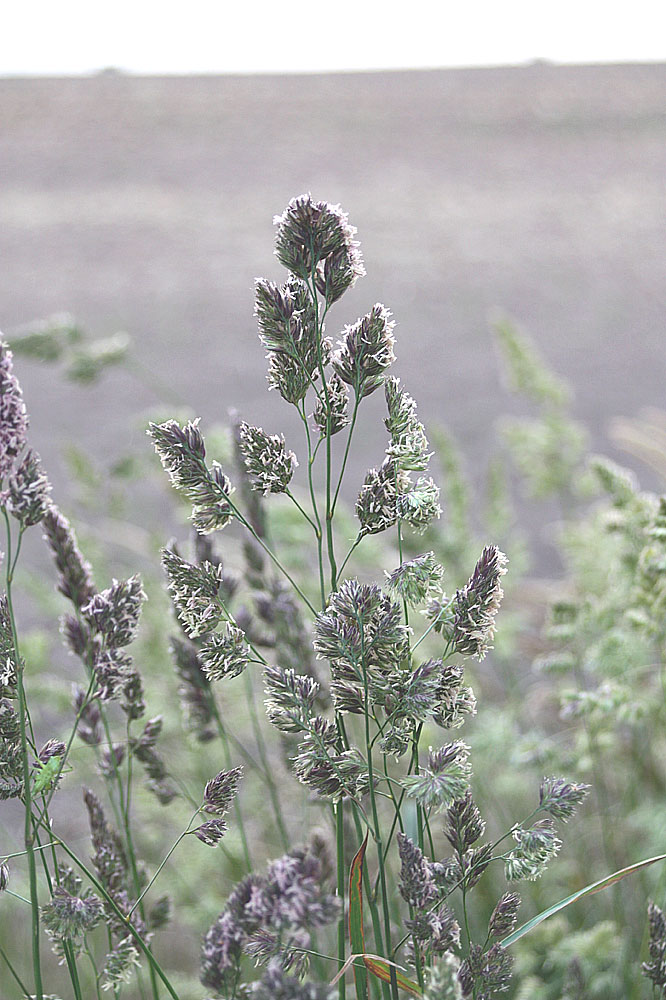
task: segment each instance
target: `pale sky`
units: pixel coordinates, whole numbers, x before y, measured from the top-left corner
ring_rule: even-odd
[[[514,64],[540,59],[569,63],[584,62],[663,61],[666,57],[666,8],[661,0],[546,0],[403,0],[402,4],[386,0],[281,0],[250,2],[246,0],[190,0],[171,5],[165,0],[4,0],[0,44],[0,75],[67,74],[91,73],[108,67],[147,74],[289,72]]]

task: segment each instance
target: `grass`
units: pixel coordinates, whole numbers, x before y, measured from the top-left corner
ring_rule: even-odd
[[[379,304],[342,332],[336,348],[326,338],[335,304],[364,272],[353,229],[340,209],[305,197],[292,201],[277,224],[276,251],[288,273],[285,285],[259,281],[256,309],[272,387],[297,411],[302,431],[298,460],[283,436],[238,420],[227,434],[204,435],[199,421],[165,414],[149,426],[160,461],[198,529],[161,552],[170,602],[158,564],[159,525],[141,525],[143,580],[129,571],[120,581],[98,545],[94,576],[27,445],[22,398],[6,344],[2,356],[5,582],[2,629],[2,771],[7,868],[0,917],[9,996],[204,997],[374,998],[527,996],[646,997],[663,993],[659,960],[666,938],[653,908],[649,956],[646,902],[663,897],[662,867],[636,864],[662,853],[665,512],[662,503],[611,462],[589,459],[563,383],[545,369],[524,335],[503,320],[495,331],[515,388],[535,409],[532,418],[504,425],[506,456],[490,470],[488,520],[498,536],[482,538],[472,525],[470,493],[454,443],[442,432],[433,437],[446,474],[441,495],[430,468],[433,457],[413,399],[392,372],[395,345],[391,314]],[[528,551],[510,500],[510,456],[537,502],[554,500],[560,508],[565,576],[531,598]],[[365,478],[352,513],[340,498],[348,461],[363,432],[367,397],[385,394],[387,446]],[[21,575],[20,548],[40,523],[56,566],[57,604],[45,568]],[[109,486],[77,452],[74,467],[92,507]],[[46,341],[82,352],[80,339],[42,328],[38,356],[62,360]],[[89,378],[124,359],[105,349],[90,351]],[[128,537],[128,512],[111,490],[108,521]],[[146,457],[115,470],[122,483],[144,475]],[[48,621],[64,611],[67,660]],[[608,891],[588,897],[585,885],[606,879]],[[638,957],[648,961],[653,987],[640,974]],[[73,712],[68,689],[73,677],[80,686]],[[608,878],[633,864],[631,881]],[[568,904],[543,925],[536,917]]]

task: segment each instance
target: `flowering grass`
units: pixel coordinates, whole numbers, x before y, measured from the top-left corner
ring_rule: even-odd
[[[458,736],[478,708],[466,670],[493,649],[508,559],[492,541],[467,568],[467,582],[446,594],[447,569],[432,546],[421,552],[422,536],[437,537],[441,493],[429,470],[432,454],[416,402],[394,374],[396,331],[389,310],[380,302],[342,331],[336,346],[327,335],[330,311],[365,271],[354,230],[339,207],[304,196],[294,199],[276,220],[276,255],[287,272],[284,284],[258,280],[255,311],[268,362],[268,383],[298,414],[304,435],[298,456],[281,436],[239,419],[233,429],[234,455],[225,467],[210,458],[199,420],[154,422],[148,431],[171,484],[189,505],[193,534],[189,545],[165,544],[161,563],[173,608],[171,651],[192,754],[214,740],[223,764],[196,790],[178,775],[178,755],[162,752],[163,719],[148,713],[144,682],[130,650],[140,627],[146,593],[137,573],[99,590],[69,522],[57,508],[38,458],[27,446],[27,415],[6,344],[0,366],[0,472],[6,539],[5,594],[0,601],[0,798],[15,799],[22,812],[23,847],[0,865],[0,900],[29,907],[31,960],[0,950],[13,991],[42,1000],[53,995],[43,951],[48,946],[67,970],[69,995],[81,1000],[93,994],[180,998],[179,990],[160,958],[160,934],[170,918],[169,896],[154,894],[158,880],[168,888],[171,865],[186,866],[194,850],[211,856],[196,863],[215,876],[220,852],[241,877],[219,900],[219,914],[201,935],[200,991],[226,999],[397,1000],[407,994],[431,1000],[483,1000],[513,990],[513,946],[539,919],[516,929],[521,898],[516,887],[540,879],[562,848],[563,827],[589,794],[589,783],[550,775],[533,788],[533,809],[504,823],[500,803],[479,807],[473,745]],[[29,664],[23,658],[13,599],[14,578],[25,532],[39,523],[56,566],[58,590],[68,606],[61,623],[62,640],[81,667],[69,730],[40,746],[31,709]],[[348,459],[363,418],[362,403],[375,392],[384,394],[387,445],[358,488],[353,535],[340,500]],[[161,807],[187,806],[191,817],[151,874],[140,857],[134,795],[137,771]],[[54,797],[77,781],[71,750],[79,740],[95,753],[100,789],[81,789],[92,847],[69,843],[52,817]],[[664,510],[641,506],[652,547],[636,559],[637,606],[656,630],[663,605],[661,568]],[[269,505],[276,494],[291,504],[310,541],[310,555],[301,555],[302,573],[292,569],[281,538],[272,536]],[[259,855],[244,791],[248,780],[257,783],[283,852],[278,858]],[[376,568],[379,582],[351,572],[371,536],[390,534],[399,564]],[[647,978],[666,996],[663,913],[651,903]],[[523,384],[540,384],[539,398],[557,407],[564,401],[555,381],[534,379],[534,360],[510,341]],[[222,708],[227,685],[244,685],[253,749]],[[636,489],[606,465],[601,468],[621,515],[640,503]],[[219,551],[233,530],[242,541],[242,566],[232,574]],[[13,863],[28,867],[28,898],[15,896],[9,886]],[[263,687],[265,712],[256,709],[255,684]],[[281,767],[271,759],[269,747],[279,747]],[[240,851],[226,847],[232,830]]]

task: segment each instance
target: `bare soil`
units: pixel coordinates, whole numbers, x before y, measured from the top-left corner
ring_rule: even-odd
[[[488,312],[499,306],[531,331],[546,358],[571,380],[576,392],[575,412],[587,423],[598,446],[604,446],[607,418],[665,404],[666,355],[663,325],[666,269],[666,65],[567,67],[539,64],[516,68],[287,77],[136,78],[114,73],[79,79],[0,80],[0,325],[8,332],[28,320],[68,309],[97,336],[124,329],[133,336],[140,361],[207,420],[223,418],[230,406],[272,430],[297,431],[282,400],[265,392],[263,356],[252,315],[254,277],[281,275],[272,253],[272,216],[303,190],[343,205],[358,228],[369,273],[331,315],[331,335],[378,300],[387,303],[397,319],[398,373],[418,399],[423,420],[446,422],[460,436],[475,475],[493,448],[489,428],[495,416],[513,406],[501,388],[488,330]],[[67,387],[48,370],[24,365],[21,375],[32,416],[33,439],[59,477],[56,450],[72,438],[109,455],[123,450],[133,418],[159,397],[126,375],[113,374],[91,392]],[[377,399],[375,428],[368,428],[351,464],[350,497],[365,468],[381,459],[384,436]]]

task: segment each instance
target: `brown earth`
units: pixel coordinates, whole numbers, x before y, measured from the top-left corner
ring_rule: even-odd
[[[512,404],[501,391],[487,326],[488,310],[501,306],[532,332],[547,359],[570,379],[576,390],[575,410],[602,446],[607,418],[665,404],[666,349],[663,329],[665,273],[666,65],[572,67],[538,64],[515,68],[280,77],[136,78],[113,73],[78,79],[0,80],[1,184],[0,219],[0,325],[8,332],[27,320],[68,309],[97,336],[127,329],[141,361],[208,421],[235,407],[266,428],[297,432],[292,416],[277,395],[265,393],[263,354],[252,318],[254,277],[281,275],[272,253],[272,216],[294,195],[310,189],[315,196],[342,203],[360,233],[368,274],[331,314],[330,334],[380,300],[393,310],[397,324],[399,373],[418,399],[423,420],[447,422],[460,436],[475,470],[492,449],[488,426]],[[33,439],[59,477],[55,448],[73,437],[105,453],[122,451],[129,419],[158,398],[126,375],[112,374],[90,393],[68,388],[49,371],[23,364],[22,378],[33,420]],[[381,459],[384,436],[377,393],[375,421],[355,455],[349,489],[352,496],[364,468]]]

